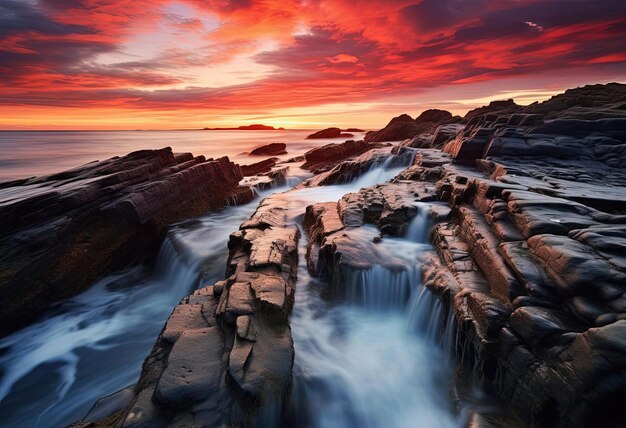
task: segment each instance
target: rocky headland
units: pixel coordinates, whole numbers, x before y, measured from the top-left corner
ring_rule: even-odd
[[[399,279],[418,265],[420,285],[441,309],[435,337],[453,332],[454,339],[447,342],[456,364],[455,385],[471,380],[499,399],[522,427],[624,427],[626,418],[620,406],[626,395],[626,85],[608,84],[571,89],[544,102],[521,107],[511,100],[490,103],[460,118],[442,110],[429,110],[414,119],[406,114],[393,119],[384,129],[366,134],[365,140],[333,144],[307,152],[302,167],[316,174],[292,190],[263,199],[253,215],[231,234],[225,280],[200,288],[177,304],[144,364],[142,374],[126,403],[104,420],[80,422],[77,426],[155,427],[164,426],[288,426],[292,421],[294,343],[290,321],[298,279],[298,263],[304,262],[310,275],[327,284],[328,299],[352,299],[369,305],[373,296],[387,295],[390,302],[406,302],[410,293]],[[241,168],[223,159],[209,161],[164,150],[133,154],[42,179],[11,184],[8,188],[33,189],[26,198],[4,202],[1,208],[3,261],[2,291],[9,308],[7,321],[33,308],[27,293],[64,297],[61,285],[44,286],[36,280],[44,274],[80,288],[119,257],[128,263],[126,242],[152,245],[163,225],[223,204],[226,198],[240,191]],[[432,226],[425,232],[429,247],[413,263],[389,254],[386,239],[407,236],[420,216]],[[376,169],[399,170],[393,179],[355,189],[333,200],[310,200],[303,196],[312,190],[361,180]],[[88,263],[95,268],[89,277],[74,279],[77,263]],[[363,272],[383,271],[386,280],[365,284]],[[248,166],[250,174],[273,168],[272,159]],[[215,178],[228,185],[215,192]],[[483,419],[480,426],[500,426]],[[50,249],[40,255],[32,247]],[[33,269],[33,255],[42,259]],[[118,229],[114,240],[106,234]]]

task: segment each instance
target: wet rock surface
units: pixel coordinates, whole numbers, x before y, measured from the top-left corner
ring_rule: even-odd
[[[381,267],[392,274],[407,272],[407,260],[391,257],[385,246],[385,236],[404,236],[413,220],[425,210],[434,226],[427,236],[433,248],[420,256],[422,283],[437,297],[456,321],[455,351],[460,372],[479,380],[524,420],[528,426],[554,427],[624,426],[626,419],[620,405],[626,395],[626,182],[622,162],[626,139],[623,132],[622,85],[585,87],[542,104],[522,108],[509,100],[472,111],[443,150],[425,149],[413,144],[373,150],[333,167],[308,181],[308,186],[337,184],[364,170],[379,158],[387,160],[411,152],[411,164],[391,181],[344,195],[339,200],[309,205],[303,215],[303,226],[308,239],[306,259],[310,273],[327,280],[336,297],[345,297],[349,275]],[[288,319],[292,307],[296,275],[298,229],[287,221],[285,202],[278,196],[264,200],[254,215],[231,236],[227,279],[197,291],[177,305],[144,367],[134,402],[123,415],[123,426],[251,425],[273,402],[278,416],[290,393],[293,350]],[[420,130],[412,138],[430,139],[441,124]],[[323,151],[307,157],[307,161],[329,162]],[[380,281],[379,287],[392,286],[391,281]],[[348,146],[331,148],[342,153]],[[584,124],[559,122],[572,119]],[[203,358],[188,358],[198,352]]]
[[[65,172],[0,185],[0,304],[3,309],[0,315],[0,334],[5,334],[31,320],[56,301],[73,295],[84,289],[105,273],[136,263],[155,252],[164,235],[165,227],[172,223],[222,207],[232,199],[243,203],[255,197],[246,188],[237,187],[242,175],[239,167],[225,158],[207,160],[202,156],[194,157],[191,153],[174,154],[170,148],[159,150],[145,150],[103,161],[93,162]]]
[[[251,218],[241,225],[241,229],[231,235],[229,244],[230,254],[227,270],[227,279],[201,288],[185,299],[175,308],[144,366],[132,403],[121,416],[119,426],[130,427],[185,425],[190,426],[239,426],[253,424],[259,413],[275,411],[277,419],[290,391],[294,350],[288,319],[293,303],[296,277],[298,229],[293,225],[287,224],[286,209],[280,198],[271,197],[264,200]],[[280,419],[271,422],[279,424]]]
[[[304,154],[305,162],[301,168],[318,173],[330,169],[335,165],[351,157],[359,155],[377,147],[377,146],[361,140],[359,141],[349,140],[340,144],[330,144],[310,150]]]

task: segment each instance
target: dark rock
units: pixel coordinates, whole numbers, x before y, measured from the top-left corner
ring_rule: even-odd
[[[275,166],[276,166],[277,160],[276,158],[271,158],[265,160],[248,165],[242,165],[241,168],[243,176],[246,177],[253,176],[268,172]]]
[[[416,123],[435,123],[439,124],[450,120],[453,118],[452,114],[448,111],[436,109],[430,109],[421,113],[415,120]]]
[[[286,144],[282,143],[272,143],[262,146],[258,147],[252,150],[249,154],[253,156],[273,156],[282,155],[287,153],[286,148]]]
[[[332,127],[331,128],[327,128],[323,130],[321,130],[309,135],[305,138],[309,139],[313,139],[334,138],[338,138],[340,137],[342,132],[340,128]]]
[[[378,146],[369,144],[362,140],[358,141],[350,140],[340,144],[329,144],[316,148],[312,149],[305,153],[305,162],[302,166],[303,169],[320,171],[329,169],[336,164],[351,157],[359,155]]]
[[[404,114],[394,118],[381,130],[366,134],[365,141],[369,143],[372,142],[399,141],[411,138],[427,130],[431,127],[431,124],[416,123],[414,119],[408,115]]]
[[[468,122],[473,119],[489,114],[497,113],[498,114],[508,114],[515,113],[521,110],[522,106],[517,105],[511,98],[507,100],[499,101],[494,101],[490,102],[488,106],[480,107],[469,111],[463,118],[463,122]]]
[[[534,103],[523,108],[524,113],[544,114],[547,119],[560,118],[573,118],[587,120],[592,120],[611,117],[624,117],[623,107],[626,102],[626,85],[617,83],[609,83],[604,85],[599,84],[595,85],[587,85],[582,87],[566,90],[564,93],[556,95],[545,101],[540,103]]]
[[[460,118],[453,117],[450,112],[443,110],[432,109],[422,112],[415,121],[408,115],[404,114],[391,120],[387,126],[381,130],[366,134],[365,141],[370,142],[399,141],[412,138],[424,133],[434,133],[438,126],[441,125],[460,121]],[[430,148],[434,147],[432,135],[421,137],[432,143],[428,144],[414,142],[410,147],[415,147]],[[437,145],[444,138],[441,134],[437,140]]]
[[[64,172],[31,179],[18,186],[4,188],[2,192],[12,194],[0,204],[0,301],[3,309],[0,319],[0,334],[5,334],[31,320],[56,301],[76,294],[92,284],[104,274],[139,262],[154,256],[169,224],[222,207],[241,191],[237,184],[242,178],[241,169],[226,158],[206,161],[202,156],[194,157],[190,154],[174,155],[170,148],[158,150],[145,150],[99,162],[95,162]],[[239,199],[250,199],[242,194]]]

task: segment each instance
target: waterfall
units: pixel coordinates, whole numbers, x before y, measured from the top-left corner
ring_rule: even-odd
[[[407,227],[406,237],[409,241],[417,243],[428,243],[430,228],[429,208],[427,204],[419,203],[421,204],[416,204],[417,208],[417,215],[410,221],[408,229]]]
[[[368,187],[391,180],[403,170],[407,167],[413,164],[417,152],[413,150],[409,151],[408,150],[400,153],[399,155],[395,154],[388,154],[379,156],[371,165],[366,173],[357,178],[354,185],[357,189],[359,188]]]
[[[419,283],[419,269],[408,267],[401,270],[393,270],[377,265],[369,269],[361,270],[344,269],[345,285],[345,297],[350,302],[358,304],[367,309],[398,309],[403,308],[411,294],[412,287]]]
[[[422,334],[433,343],[437,343],[441,337],[443,320],[443,309],[438,298],[425,287],[422,286],[415,290],[415,296],[412,300],[409,310],[409,316],[408,323],[411,330]]]

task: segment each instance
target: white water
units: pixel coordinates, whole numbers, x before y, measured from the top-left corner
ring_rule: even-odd
[[[353,276],[348,276],[346,287],[359,293],[348,292],[345,300],[332,306],[319,295],[326,285],[310,278],[301,260],[295,306],[291,321],[292,332],[296,351],[294,371],[295,382],[292,407],[293,423],[297,426],[328,427],[455,427],[456,420],[450,406],[449,387],[450,372],[447,354],[438,346],[439,338],[409,326],[409,295],[426,289],[419,286],[419,266],[408,266],[405,271],[394,272],[377,265],[368,271],[355,271]],[[398,239],[389,239],[389,245],[398,248],[398,255],[412,258],[406,248],[412,245],[414,254],[425,247]],[[435,319],[438,300],[432,307],[421,304],[414,309],[427,313],[426,317]]]
[[[417,210],[417,214],[411,221],[407,230],[406,237],[409,241],[419,243],[427,243],[430,232],[430,221],[428,213],[428,204],[420,203],[416,204]]]
[[[174,305],[195,287],[223,278],[227,254],[226,239],[255,210],[257,203],[231,208],[174,226],[159,255],[156,273],[137,268],[104,279],[82,294],[66,301],[34,324],[0,341],[0,403],[1,425],[13,427],[63,426],[81,418],[96,400],[136,382],[141,366]],[[307,426],[324,427],[402,427],[407,426],[442,427],[453,426],[454,420],[449,404],[447,356],[428,334],[408,327],[408,302],[419,290],[419,257],[429,246],[399,238],[385,238],[380,246],[408,263],[406,269],[392,272],[378,266],[366,272],[356,272],[347,287],[356,291],[345,302],[334,305],[319,297],[322,285],[310,278],[301,259],[294,312],[291,323],[296,352],[293,419]],[[295,222],[299,221],[306,205],[317,202],[336,201],[346,193],[389,180],[410,163],[410,159],[401,167],[393,167],[390,160],[377,165],[352,183],[336,186],[305,189],[290,193],[287,199]],[[436,311],[436,305],[429,303],[421,311]],[[302,258],[306,242],[302,238],[300,252]]]
[[[150,351],[168,316],[178,301],[200,285],[223,279],[228,253],[226,243],[230,234],[255,211],[257,201],[243,206],[231,207],[194,220],[173,226],[160,251],[154,273],[139,267],[104,278],[85,292],[68,300],[45,314],[40,320],[21,330],[0,340],[0,426],[21,428],[65,426],[84,417],[96,400],[135,383],[140,373],[143,361]]]
[[[342,301],[333,303],[322,298],[322,292],[328,285],[310,277],[303,258],[306,250],[306,238],[300,241],[300,259],[294,309],[290,320],[295,349],[293,398],[290,408],[290,423],[294,426],[323,427],[455,427],[457,422],[451,408],[449,394],[450,366],[447,352],[439,346],[439,338],[420,329],[410,328],[411,310],[411,297],[423,289],[419,284],[421,256],[430,249],[430,245],[401,238],[385,238],[378,245],[392,257],[405,261],[405,268],[391,270],[377,265],[368,270],[346,272],[343,296]],[[404,168],[386,168],[390,163],[386,162],[349,184],[299,190],[286,195],[294,222],[298,223],[305,206],[318,202],[336,201],[346,193],[358,191],[362,187],[387,181]],[[415,303],[414,310],[425,313],[429,320],[438,316],[438,300],[431,295],[435,301]],[[370,226],[363,226],[360,232],[364,239],[370,239],[373,232]]]

